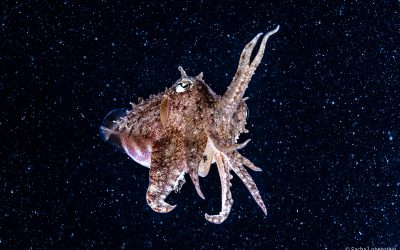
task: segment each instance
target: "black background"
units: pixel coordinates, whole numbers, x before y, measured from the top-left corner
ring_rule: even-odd
[[[198,249],[223,248],[300,248],[304,247],[336,249],[347,247],[400,247],[400,151],[399,64],[400,22],[398,1],[379,1],[367,4],[360,1],[318,1],[306,3],[291,1],[260,1],[251,3],[219,0],[186,2],[116,1],[100,1],[96,2],[43,0],[2,2],[0,25],[1,34],[0,115],[1,154],[0,191],[0,248],[40,248],[121,249],[186,247]],[[98,135],[98,127],[107,111],[121,107],[130,108],[129,102],[162,91],[180,77],[176,67],[181,64],[191,76],[203,71],[205,81],[219,94],[223,93],[234,75],[242,48],[256,33],[273,29],[279,23],[281,30],[269,40],[264,58],[256,72],[247,92],[250,114],[247,126],[251,133],[241,138],[253,141],[241,152],[263,169],[261,173],[251,173],[268,207],[269,214],[266,218],[237,176],[233,180],[233,209],[226,222],[220,225],[211,224],[204,219],[204,213],[217,213],[220,208],[220,186],[217,170],[213,167],[208,178],[201,178],[201,185],[206,197],[205,202],[198,197],[189,178],[180,193],[170,195],[169,202],[178,205],[170,214],[156,214],[146,205],[145,196],[148,183],[148,169],[140,166],[102,141]]]

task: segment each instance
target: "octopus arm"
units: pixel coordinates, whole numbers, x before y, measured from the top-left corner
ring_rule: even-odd
[[[186,133],[186,145],[188,155],[187,156],[187,162],[189,175],[194,185],[198,195],[203,199],[205,199],[204,195],[201,190],[200,186],[199,177],[199,165],[201,164],[203,151],[206,146],[207,138],[206,134],[200,133],[201,134],[196,133],[192,134]]]
[[[189,175],[191,179],[193,184],[194,184],[197,194],[203,199],[205,199],[205,197],[201,190],[200,185],[198,171],[198,167],[193,164],[189,164]]]
[[[236,111],[238,106],[242,100],[243,96],[256,69],[261,61],[264,54],[265,48],[269,37],[274,34],[279,30],[279,24],[275,29],[267,33],[263,38],[260,45],[258,51],[253,60],[251,60],[251,56],[254,49],[258,41],[262,35],[262,32],[257,35],[246,45],[241,54],[239,64],[237,70],[233,79],[228,89],[223,96],[218,102],[218,106],[222,111],[223,113],[231,115]]]
[[[246,169],[241,163],[235,162],[229,166],[231,166],[231,168],[242,181],[250,192],[252,196],[263,211],[266,216],[267,214],[267,210],[265,205],[262,199],[258,189],[254,181]]]
[[[167,131],[161,138],[160,140],[156,141],[153,147],[153,151],[151,157],[151,164],[149,178],[149,184],[146,195],[146,199],[148,204],[154,211],[162,213],[170,212],[176,205],[173,206],[164,201],[173,189],[179,189],[184,178],[186,164],[184,156],[185,156],[185,148],[183,142],[183,137],[181,133],[177,131]]]
[[[236,151],[232,151],[232,158],[233,158],[235,162],[239,162],[241,163],[250,169],[254,171],[261,172],[262,170],[262,169],[258,167],[254,164],[248,159],[240,154],[240,153]]]
[[[246,140],[245,142],[240,144],[236,144],[226,147],[222,148],[221,146],[214,146],[211,139],[209,138],[201,160],[198,169],[198,175],[202,177],[206,177],[208,174],[210,167],[213,162],[214,155],[213,151],[213,147],[217,147],[221,151],[228,153],[231,158],[236,162],[240,162],[244,165],[250,169],[254,171],[260,172],[263,170],[262,169],[256,166],[250,160],[243,156],[238,152],[236,150],[244,148],[250,141],[250,139]]]
[[[220,213],[216,215],[211,215],[205,214],[205,218],[209,221],[216,224],[220,224],[225,221],[229,214],[233,203],[232,195],[230,189],[231,185],[230,181],[233,177],[230,173],[231,164],[229,159],[226,154],[218,150],[214,146],[214,156],[216,161],[221,183],[221,193],[222,205]]]

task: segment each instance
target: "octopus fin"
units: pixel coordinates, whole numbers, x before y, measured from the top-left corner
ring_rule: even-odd
[[[110,111],[104,118],[100,127],[99,128],[99,134],[102,140],[112,145],[118,149],[122,151],[124,151],[122,145],[122,143],[120,139],[120,133],[121,132],[117,131],[118,127],[118,121],[119,121],[125,117],[126,113],[126,109],[115,109],[111,111]]]

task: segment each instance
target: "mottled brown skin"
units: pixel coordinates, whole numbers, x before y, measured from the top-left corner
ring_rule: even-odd
[[[188,172],[200,197],[204,198],[199,182],[199,175],[205,177],[208,173],[211,164],[216,161],[220,177],[222,205],[221,212],[216,215],[205,215],[206,219],[213,223],[220,224],[227,218],[233,203],[232,196],[230,190],[232,177],[230,170],[235,171],[266,215],[267,211],[256,185],[244,166],[256,171],[262,171],[237,151],[245,146],[249,141],[237,145],[237,139],[241,133],[248,133],[245,128],[247,115],[247,105],[243,96],[254,72],[262,58],[268,37],[278,31],[279,26],[274,30],[270,32],[263,38],[258,52],[254,59],[250,60],[251,54],[262,33],[258,34],[243,50],[237,71],[226,93],[222,96],[216,95],[204,81],[202,73],[195,77],[191,77],[180,67],[181,76],[172,87],[157,95],[152,96],[148,99],[140,101],[137,105],[132,104],[132,110],[108,127],[101,127],[103,136],[107,140],[112,136],[117,137],[125,151],[136,161],[143,165],[150,167],[149,182],[146,197],[147,202],[154,211],[163,213],[171,211],[175,207],[165,202],[166,197],[174,190],[178,192],[184,182],[184,175]]]

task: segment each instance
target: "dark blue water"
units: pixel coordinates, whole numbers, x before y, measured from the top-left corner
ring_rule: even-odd
[[[232,1],[206,1],[152,3],[148,1],[99,1],[91,3],[67,1],[17,1],[1,3],[0,26],[0,137],[0,249],[52,249],[56,248],[85,249],[191,248],[200,249],[311,248],[343,249],[347,247],[400,247],[400,124],[399,1],[377,1],[368,5],[362,1],[316,1],[307,4],[293,1],[255,1],[251,4]],[[204,219],[204,213],[217,213],[220,208],[220,185],[216,168],[212,168],[209,177],[200,179],[206,200],[199,199],[188,177],[180,193],[169,196],[169,203],[178,205],[170,214],[157,214],[146,204],[145,195],[148,183],[148,171],[102,141],[98,133],[98,126],[109,111],[116,108],[130,108],[129,102],[157,93],[172,85],[179,76],[177,66],[182,65],[189,75],[196,75],[203,70],[205,81],[219,94],[223,93],[234,75],[242,48],[257,33],[272,30],[279,23],[281,30],[269,40],[264,58],[247,91],[250,114],[247,127],[251,132],[242,139],[252,138],[252,142],[241,152],[263,169],[263,173],[251,173],[270,212],[266,218],[237,176],[233,180],[233,208],[227,220],[221,225],[213,225]]]

